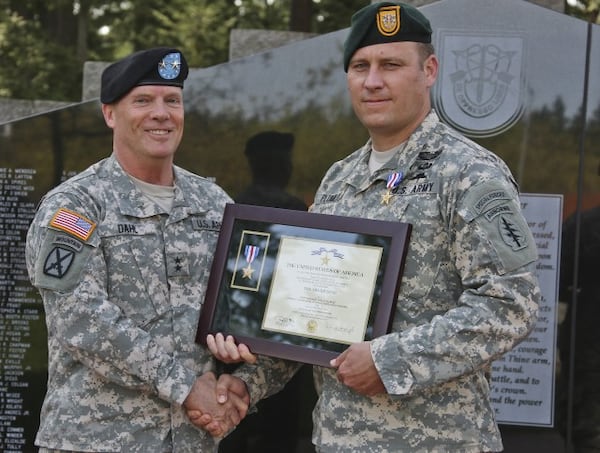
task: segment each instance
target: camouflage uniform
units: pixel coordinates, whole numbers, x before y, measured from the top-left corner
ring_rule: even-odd
[[[391,334],[372,340],[371,354],[388,393],[371,397],[362,396],[338,382],[333,369],[314,367],[319,398],[313,416],[313,441],[320,452],[476,452],[502,450],[502,442],[488,397],[489,387],[485,372],[491,361],[510,349],[528,334],[535,321],[540,293],[532,265],[537,257],[535,244],[521,211],[516,185],[507,167],[498,157],[456,133],[440,122],[433,111],[409,139],[405,148],[371,176],[368,166],[370,143],[331,167],[322,182],[315,198],[314,212],[412,223],[413,229]],[[278,361],[274,367],[263,367],[260,373],[246,375],[253,400],[277,388],[293,369]],[[394,190],[388,204],[382,202],[388,174],[403,172],[403,180]]]
[[[49,192],[42,201],[28,234],[26,256],[29,275],[43,297],[48,329],[49,365],[48,391],[41,411],[41,424],[36,441],[36,445],[63,450],[121,452],[184,452],[215,451],[215,443],[209,435],[190,424],[181,405],[188,394],[196,377],[216,367],[212,356],[194,342],[199,312],[202,303],[225,204],[232,201],[224,191],[205,179],[174,166],[175,192],[172,210],[169,215],[138,191],[112,155]],[[56,213],[67,214],[62,230],[53,219]]]

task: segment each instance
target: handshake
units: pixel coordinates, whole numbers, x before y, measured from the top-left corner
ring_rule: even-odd
[[[223,437],[245,417],[251,400],[244,381],[235,376],[224,374],[217,379],[213,373],[208,372],[197,379],[184,404],[189,419],[194,425],[207,431],[214,437]],[[351,345],[338,356],[330,361],[330,365],[335,371],[337,380],[343,385],[360,394],[367,396],[372,396],[388,393],[372,358],[369,340]],[[233,337],[224,338],[221,333],[207,336],[207,347],[215,357],[225,363],[255,363],[257,358],[244,344],[236,345]]]
[[[206,431],[214,437],[223,437],[240,423],[247,413],[250,402],[250,398],[244,381],[232,375],[224,374],[217,379],[214,373],[208,372],[196,379],[191,390],[183,404],[189,419],[196,426]],[[219,333],[214,336],[208,334],[207,341],[208,348],[215,357],[225,363],[236,363],[243,362],[252,363],[256,362],[256,358],[244,344],[236,345],[233,337],[225,338]]]

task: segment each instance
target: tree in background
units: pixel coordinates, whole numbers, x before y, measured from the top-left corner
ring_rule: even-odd
[[[567,0],[566,5],[565,12],[570,15],[577,17],[592,23],[600,24],[600,0]]]
[[[160,45],[172,45],[183,49],[192,67],[204,67],[226,62],[229,54],[229,32],[235,28],[300,31],[322,34],[348,27],[352,13],[361,7],[370,4],[368,0],[229,0],[12,0],[0,0],[0,53],[2,60],[0,67],[0,96],[21,99],[42,99],[62,101],[80,101],[83,63],[87,61],[113,61],[135,50]],[[591,22],[600,23],[600,0],[565,0],[566,13]]]
[[[81,99],[81,87],[84,61],[113,61],[133,51],[155,46],[170,45],[183,49],[191,67],[204,67],[226,62],[229,54],[229,33],[234,28],[285,30],[319,33],[331,32],[349,26],[351,13],[368,4],[369,0],[255,0],[137,0],[122,1],[102,0],[0,0],[0,53],[2,60],[0,67],[0,96],[21,99],[42,99],[62,101],[77,101]]]

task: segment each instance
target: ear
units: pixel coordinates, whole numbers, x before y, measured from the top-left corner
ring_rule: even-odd
[[[428,85],[429,87],[433,86],[437,78],[439,67],[439,61],[434,53],[428,56],[424,63],[423,67],[426,77],[428,81]]]
[[[102,104],[102,111],[104,118],[105,122],[109,128],[113,128],[115,123],[114,114],[114,109],[112,104]]]

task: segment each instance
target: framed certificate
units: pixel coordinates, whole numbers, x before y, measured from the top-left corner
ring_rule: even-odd
[[[196,335],[196,343],[206,344],[206,334],[220,332],[233,335],[237,342],[247,344],[253,353],[324,366],[352,343],[366,341],[389,332],[393,318],[411,228],[410,224],[322,214],[239,204],[228,204],[225,209],[221,230]]]

